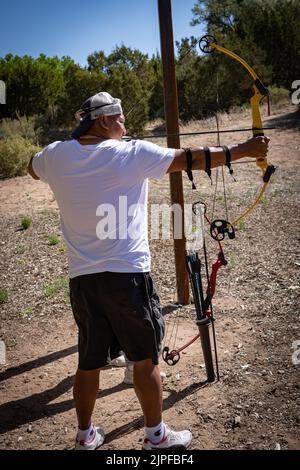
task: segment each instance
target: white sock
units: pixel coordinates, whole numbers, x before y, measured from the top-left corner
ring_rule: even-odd
[[[157,444],[160,442],[161,442],[165,435],[165,425],[163,421],[161,421],[161,423],[154,427],[145,427],[145,434],[146,438],[152,442],[153,444]]]
[[[133,372],[134,366],[134,362],[130,361],[126,358],[126,355],[125,357],[126,363],[126,367],[128,371]]]
[[[94,425],[91,423],[88,429],[84,430],[82,430],[78,428],[78,432],[77,437],[80,442],[82,440],[85,441],[89,440],[90,434],[91,436],[94,431]]]

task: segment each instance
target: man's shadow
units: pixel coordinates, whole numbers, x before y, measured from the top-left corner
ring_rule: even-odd
[[[52,388],[39,393],[34,394],[28,397],[15,400],[0,405],[0,434],[4,434],[27,423],[31,423],[45,417],[54,416],[74,408],[74,403],[73,399],[65,400],[59,403],[50,403],[72,389],[74,380],[74,376],[68,376]],[[29,361],[16,367],[10,368],[0,374],[0,383],[11,378],[40,367],[77,352],[77,346],[71,346],[71,347],[49,354],[36,360]],[[207,385],[207,381],[200,381],[202,382],[192,384],[179,392],[171,390],[170,396],[164,400],[163,405],[164,410],[168,409],[181,400]],[[128,423],[110,432],[106,437],[106,444],[120,435],[127,434],[143,426],[143,417],[141,416]],[[107,389],[99,392],[98,398],[102,398],[109,395],[120,392],[129,386],[121,383]],[[163,314],[166,315],[181,306],[175,304],[171,304],[163,307]]]

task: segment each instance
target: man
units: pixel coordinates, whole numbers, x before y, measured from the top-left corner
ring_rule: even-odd
[[[161,314],[159,301],[150,273],[150,256],[147,235],[147,212],[148,178],[161,178],[167,173],[187,170],[187,151],[164,148],[145,141],[135,140],[129,142],[121,141],[126,132],[125,121],[120,100],[103,91],[87,99],[78,113],[80,123],[73,133],[70,141],[54,142],[33,157],[27,169],[32,177],[48,183],[53,191],[60,209],[62,231],[68,248],[71,304],[79,332],[79,365],[75,376],[74,395],[79,428],[77,433],[75,449],[93,450],[104,442],[104,431],[92,424],[92,415],[99,386],[99,371],[123,350],[128,360],[134,362],[134,387],[144,415],[145,433],[143,449],[164,449],[172,447],[188,447],[193,437],[189,430],[177,432],[172,430],[162,421],[162,388],[158,363],[160,348],[164,333],[164,321]],[[257,137],[246,142],[230,147],[231,159],[236,160],[246,157],[266,156],[269,138]],[[207,170],[206,153],[201,147],[191,150],[188,166],[196,170]],[[210,148],[211,168],[225,164],[225,155],[222,148]]]

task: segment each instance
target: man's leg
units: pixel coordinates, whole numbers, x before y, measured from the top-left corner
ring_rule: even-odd
[[[91,423],[91,419],[97,395],[99,388],[99,375],[100,369],[88,370],[83,370],[78,368],[75,377],[73,392],[75,403],[79,429],[83,430],[88,429]]]
[[[134,386],[136,394],[140,402],[143,411],[145,424],[145,439],[143,445],[143,449],[147,450],[173,448],[187,448],[191,442],[192,438],[191,432],[186,430],[178,432],[172,430],[162,422],[162,384],[160,374],[159,365],[153,365],[151,358],[146,360],[134,363]]]
[[[146,427],[156,427],[162,420],[162,387],[159,366],[153,364],[151,359],[137,362],[134,363],[134,388],[142,408]]]

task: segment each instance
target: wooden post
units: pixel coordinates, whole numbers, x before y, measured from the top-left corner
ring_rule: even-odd
[[[164,98],[167,138],[167,143],[169,148],[180,148],[179,125],[179,119],[177,89],[175,70],[175,64],[171,6],[171,0],[158,0],[162,64],[163,70],[164,92]],[[182,175],[180,172],[170,174],[170,180],[171,200],[172,204],[179,204],[182,209],[182,239],[174,239],[174,246],[176,270],[177,294],[178,302],[182,304],[189,304],[189,282],[185,256],[186,248],[186,242],[184,232],[184,205]]]

